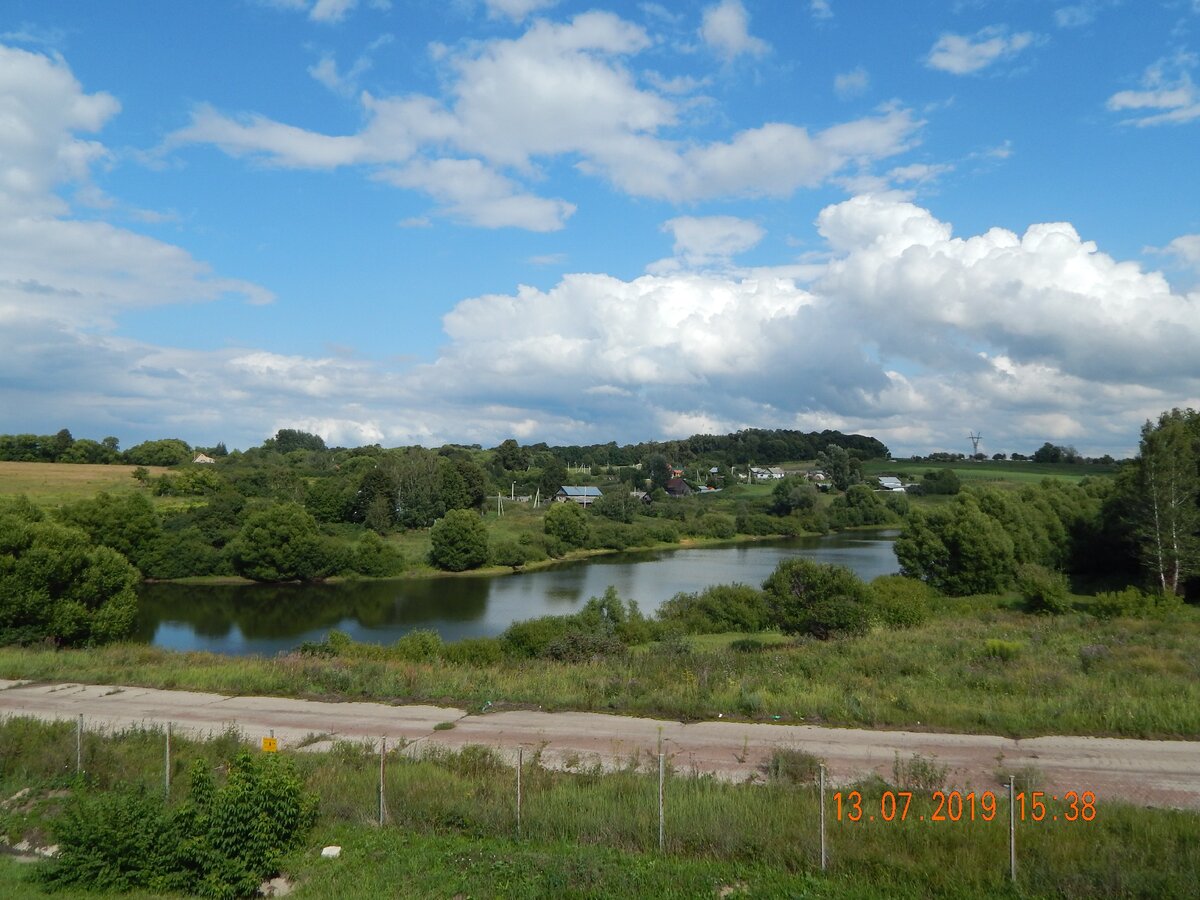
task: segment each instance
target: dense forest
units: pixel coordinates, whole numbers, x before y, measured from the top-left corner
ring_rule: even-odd
[[[605,444],[553,446],[541,443],[522,446],[510,438],[492,450],[502,455],[505,469],[525,469],[533,458],[551,457],[575,468],[634,466],[660,453],[679,466],[710,459],[730,467],[748,464],[769,465],[790,460],[808,460],[832,444],[846,449],[861,459],[887,458],[890,454],[886,445],[872,437],[835,431],[805,432],[790,430],[749,429],[725,435],[696,435],[678,440],[621,445],[611,442]],[[0,434],[0,461],[152,465],[169,466],[191,461],[198,452],[217,458],[229,455],[223,442],[213,447],[192,446],[177,437],[143,442],[121,452],[119,439],[110,435],[100,441],[74,438],[68,428],[51,435],[19,434]],[[366,454],[384,452],[379,445],[351,450],[340,447],[328,448],[322,437],[293,429],[283,429],[254,450],[284,454],[299,451]],[[481,451],[481,445],[445,445],[438,451],[445,455],[457,449]]]

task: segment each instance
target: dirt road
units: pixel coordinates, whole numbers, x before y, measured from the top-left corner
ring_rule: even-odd
[[[1034,770],[1037,788],[1059,795],[1070,790],[1095,792],[1100,802],[1118,799],[1144,806],[1200,809],[1200,742],[1050,736],[1021,740],[990,736],[726,722],[682,723],[602,714],[513,711],[473,713],[453,708],[320,702],[269,697],[231,697],[205,693],[77,684],[33,684],[0,680],[0,715],[34,717],[47,720],[84,718],[84,728],[112,730],[141,725],[172,725],[175,730],[202,737],[236,727],[252,742],[273,732],[283,750],[304,743],[310,749],[326,749],[333,740],[402,741],[405,753],[419,753],[425,746],[489,745],[515,759],[517,748],[540,749],[545,765],[622,767],[635,758],[647,766],[657,757],[659,742],[678,773],[709,773],[738,782],[761,776],[773,748],[799,748],[824,759],[835,785],[876,773],[890,779],[895,759],[906,761],[918,754],[948,768],[948,785],[979,790],[997,787],[997,772]]]

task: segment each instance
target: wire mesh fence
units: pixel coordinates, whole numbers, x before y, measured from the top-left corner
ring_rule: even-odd
[[[600,845],[640,852],[739,861],[765,861],[792,871],[823,871],[844,876],[887,869],[952,867],[955,881],[964,891],[992,889],[1012,880],[1022,887],[1069,884],[1098,886],[1097,893],[1145,893],[1145,885],[1160,885],[1159,896],[1172,896],[1172,884],[1200,884],[1200,815],[1111,803],[1084,786],[1063,792],[1042,787],[1033,771],[1000,774],[988,784],[955,784],[947,769],[927,757],[896,758],[890,777],[833,778],[822,761],[791,747],[774,754],[752,783],[732,783],[701,773],[676,770],[677,760],[668,752],[632,754],[619,768],[580,756],[549,758],[543,745],[531,744],[509,752],[468,744],[456,748],[380,737],[374,742],[338,742],[321,735],[286,742],[271,733],[246,735],[234,729],[199,740],[168,724],[111,731],[89,727],[79,718],[54,725],[7,722],[0,729],[0,780],[7,788],[22,777],[77,778],[103,788],[132,783],[177,803],[187,794],[186,773],[197,760],[216,770],[250,738],[258,752],[286,755],[318,796],[325,820],[539,843]]]

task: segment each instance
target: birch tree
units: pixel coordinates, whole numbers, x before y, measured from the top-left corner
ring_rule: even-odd
[[[1179,594],[1186,579],[1200,570],[1200,473],[1198,469],[1197,444],[1200,440],[1200,415],[1191,409],[1184,411],[1175,409],[1162,415],[1157,425],[1147,422],[1143,428],[1138,464],[1135,532],[1143,560],[1164,593]]]

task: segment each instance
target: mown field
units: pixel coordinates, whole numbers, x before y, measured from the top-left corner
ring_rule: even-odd
[[[617,773],[551,771],[530,754],[522,770],[521,834],[517,836],[514,768],[485,748],[389,755],[384,784],[385,826],[379,827],[379,758],[376,748],[341,743],[329,751],[288,753],[306,788],[318,798],[320,814],[313,832],[280,863],[300,898],[381,897],[739,897],[1186,897],[1200,879],[1200,814],[1103,804],[1091,822],[1018,824],[1018,883],[1009,883],[1007,811],[1000,800],[992,816],[933,825],[917,817],[930,812],[938,778],[897,767],[890,779],[854,785],[873,798],[889,788],[914,792],[907,820],[850,822],[838,817],[834,797],[826,797],[829,872],[819,871],[819,794],[811,780],[817,759],[781,753],[756,784],[731,784],[669,772],[665,785],[664,851],[658,850],[657,775],[633,764]],[[128,789],[162,797],[164,735],[156,729],[134,730],[114,736],[87,735],[83,748],[84,778],[75,777],[72,725],[13,720],[0,724],[0,795],[6,798],[27,790],[17,801],[0,801],[0,832],[11,842],[26,838],[41,846],[55,837],[53,821],[77,792]],[[235,733],[204,742],[173,740],[171,805],[182,803],[187,793],[187,772],[196,759],[219,776],[238,745]],[[46,896],[32,879],[33,866],[0,857],[0,895],[17,898]],[[339,860],[320,859],[321,846],[342,846]]]
[[[142,489],[131,475],[137,466],[0,461],[0,496],[13,496],[24,495],[39,505],[52,506],[90,498],[100,491],[118,492]],[[152,476],[157,477],[172,470],[160,467],[147,467]]]
[[[1086,477],[1106,477],[1115,474],[1119,467],[1115,465],[1095,464],[1051,464],[1015,461],[957,461],[952,463],[916,462],[905,460],[870,460],[863,464],[864,475],[895,475],[906,481],[918,481],[923,473],[951,468],[965,484],[983,484],[1000,487],[1018,487],[1038,482],[1047,477],[1076,482]]]

